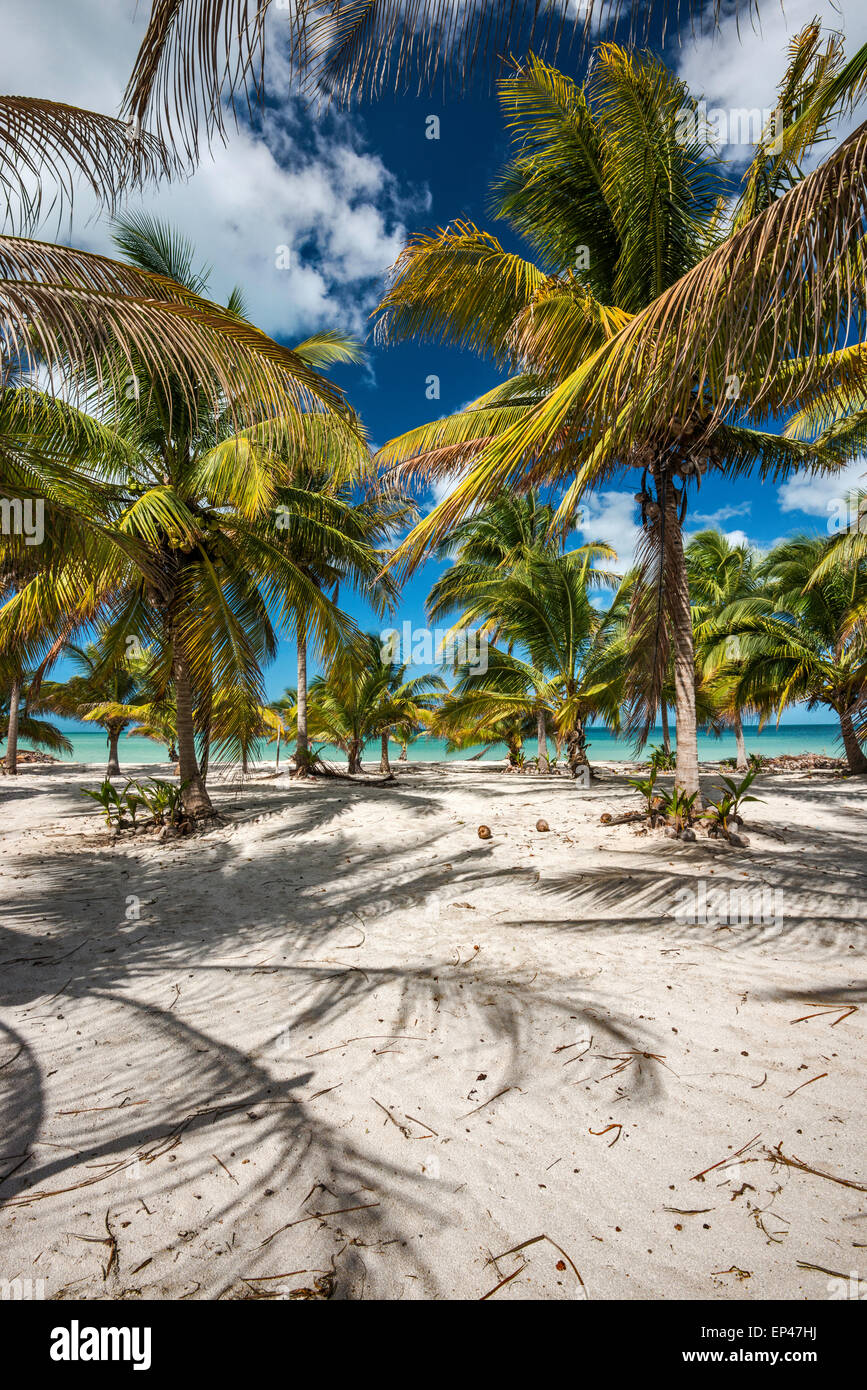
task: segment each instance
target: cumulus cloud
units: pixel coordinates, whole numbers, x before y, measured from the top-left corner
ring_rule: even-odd
[[[425,194],[403,195],[382,160],[365,148],[358,124],[333,115],[321,122],[307,117],[288,92],[277,56],[268,65],[269,105],[254,129],[230,130],[227,144],[205,154],[190,180],[162,185],[144,200],[149,213],[168,220],[194,242],[203,263],[212,266],[211,295],[223,300],[235,284],[241,284],[251,318],[271,334],[293,339],[324,327],[340,326],[363,336],[368,312],[377,299],[381,276],[400,251],[406,237],[404,218],[426,204]],[[14,12],[0,57],[0,90],[45,96],[113,113],[118,108],[142,33],[148,7],[109,0],[77,0],[76,6],[59,6],[56,0],[32,0]],[[110,231],[103,221],[93,221],[94,205],[85,193],[76,207],[74,222],[65,239],[86,249],[112,254]],[[272,50],[279,55],[278,32]]]
[[[779,486],[778,493],[778,502],[781,512],[802,512],[809,516],[831,517],[839,511],[847,494],[854,490],[867,488],[867,460],[861,458],[854,461],[838,473],[820,475],[797,474]]]
[[[736,15],[733,9],[720,19],[718,28],[693,38],[688,30],[683,37],[683,48],[668,60],[677,62],[678,72],[695,95],[703,95],[709,105],[726,111],[774,109],[777,85],[785,70],[787,48],[793,37],[816,16],[827,30],[840,30],[846,35],[846,53],[850,57],[867,38],[867,9],[862,0],[786,0],[785,9],[781,4],[762,6],[761,20],[745,21],[743,14]],[[854,116],[845,120],[835,134],[840,139],[864,118],[864,104]],[[735,160],[749,158],[749,146],[726,149],[726,155]],[[818,162],[830,146],[818,146],[809,164]]]
[[[733,518],[748,515],[751,510],[751,502],[745,501],[740,503],[724,505],[709,513],[690,513],[690,520],[694,523],[700,523],[707,527],[714,527],[721,526],[724,522]]]
[[[583,541],[601,540],[610,543],[617,552],[617,570],[623,574],[632,566],[641,529],[637,521],[637,507],[632,492],[611,490],[588,494],[582,501],[582,518],[580,532]]]

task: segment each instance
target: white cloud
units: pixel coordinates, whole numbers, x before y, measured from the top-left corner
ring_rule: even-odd
[[[751,543],[748,536],[743,530],[735,529],[736,530],[724,533],[726,538],[730,545],[734,547],[741,546],[749,546]]]
[[[854,461],[838,473],[812,475],[805,473],[797,474],[782,484],[777,491],[780,510],[784,512],[799,511],[811,516],[829,517],[838,509],[849,492],[867,487],[867,460],[863,458]]]
[[[297,339],[321,327],[338,325],[361,335],[367,331],[367,315],[378,297],[379,279],[405,243],[404,216],[424,203],[422,195],[404,199],[383,160],[364,149],[357,123],[336,115],[321,121],[307,120],[286,90],[279,59],[280,35],[275,33],[268,73],[268,93],[284,99],[267,107],[259,132],[230,128],[228,143],[203,154],[200,166],[188,181],[162,185],[143,200],[148,212],[169,221],[194,243],[202,263],[213,267],[210,294],[223,300],[235,284],[242,285],[251,318],[271,334]],[[0,56],[0,90],[50,97],[112,113],[118,110],[150,7],[114,0],[77,0],[76,6],[61,6],[57,0],[32,0],[12,12]],[[94,204],[85,191],[76,206],[73,227],[63,238],[86,249],[113,254],[106,222],[93,220]],[[277,268],[278,247],[288,247],[288,268]],[[45,235],[55,235],[56,226],[46,226]]]
[[[579,529],[583,541],[599,540],[610,543],[617,552],[617,570],[624,574],[632,565],[641,529],[636,519],[638,510],[632,492],[611,490],[588,494],[582,501],[582,522]]]
[[[859,46],[867,40],[867,7],[862,0],[786,0],[785,9],[779,4],[762,7],[761,20],[746,21],[743,12],[736,15],[733,7],[721,20],[717,29],[693,38],[688,28],[683,35],[683,48],[669,56],[695,96],[703,95],[710,106],[728,111],[774,108],[777,86],[787,64],[787,47],[793,37],[816,16],[827,30],[842,30],[846,37],[846,54],[851,57]],[[840,139],[863,118],[863,114],[847,119],[834,134]],[[750,150],[745,146],[723,151],[729,159],[747,158]],[[817,163],[830,146],[819,146],[810,163]]]
[[[699,523],[711,527],[719,526],[726,521],[736,517],[749,515],[751,508],[751,502],[745,501],[740,503],[724,505],[709,513],[690,513],[690,522]]]

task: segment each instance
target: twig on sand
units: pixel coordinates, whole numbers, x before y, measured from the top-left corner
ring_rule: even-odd
[[[613,1140],[609,1143],[608,1147],[613,1147],[621,1136],[623,1126],[619,1123],[613,1123],[606,1126],[602,1131],[594,1131],[588,1128],[588,1132],[592,1135],[599,1137],[614,1129],[618,1131]]]
[[[831,1013],[838,1012],[839,1016],[830,1026],[836,1026],[858,1010],[858,1005],[823,1004],[818,1000],[814,1006],[819,1011],[790,1021],[790,1024],[795,1024],[815,1018],[827,1016]]]
[[[717,1168],[727,1165],[744,1153],[761,1137],[759,1133],[740,1149],[733,1154],[727,1156],[698,1173],[692,1176],[691,1181],[696,1180],[703,1181],[707,1173],[713,1171]]]
[[[223,1162],[216,1154],[212,1154],[213,1157],[236,1185],[240,1185],[237,1179]]]
[[[405,1113],[405,1118],[414,1123],[420,1124],[430,1131],[430,1136],[439,1137],[438,1133],[426,1122],[417,1117],[413,1117]],[[424,1138],[428,1136],[420,1136]]]
[[[510,1255],[521,1252],[530,1246],[543,1241],[548,1241],[563,1257],[572,1269],[577,1278],[586,1298],[586,1286],[581,1275],[574,1262],[565,1250],[543,1232],[542,1234],[529,1239],[496,1256],[490,1256],[486,1263],[493,1264],[496,1268],[498,1262]],[[523,1265],[511,1275],[501,1281],[491,1290],[481,1297],[479,1301],[484,1301],[489,1298],[524,1269],[526,1265],[526,1260]]]
[[[347,1213],[379,1206],[379,1200],[371,1203],[360,1204],[329,1211],[318,1211],[288,1223],[276,1230],[262,1242],[260,1248],[267,1246],[276,1236],[288,1229],[311,1220],[327,1218],[334,1215]]]
[[[401,1132],[405,1138],[409,1139],[413,1138],[411,1132],[396,1119],[394,1117],[387,1108],[373,1097],[370,1097],[373,1101],[383,1112],[386,1116]]]
[[[464,1115],[460,1116],[461,1119],[470,1117],[488,1106],[501,1096],[516,1088],[507,1086],[479,1106]]]
[[[766,1154],[775,1163],[779,1163],[806,1173],[826,1179],[840,1185],[862,1192],[867,1192],[867,1185],[833,1175],[811,1166],[794,1156],[785,1155],[782,1151],[781,1143],[774,1149],[765,1149]]]
[[[787,1094],[784,1098],[788,1098],[804,1087],[809,1085],[818,1080],[828,1076],[827,1072],[818,1075],[802,1083]]]
[[[796,1265],[802,1269],[815,1271],[824,1273],[824,1274],[840,1278],[848,1281],[849,1275],[841,1272],[832,1270],[809,1262],[798,1260]]]

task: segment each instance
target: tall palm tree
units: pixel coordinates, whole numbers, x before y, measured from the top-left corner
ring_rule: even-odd
[[[135,704],[146,686],[148,662],[144,656],[134,657],[127,655],[120,659],[108,659],[98,643],[89,643],[83,647],[70,642],[64,649],[64,655],[71,659],[76,672],[64,682],[44,681],[38,686],[38,707],[58,715],[85,720],[98,706]],[[93,720],[106,730],[109,753],[106,777],[119,776],[118,741],[131,720],[119,715],[103,714]]]
[[[718,623],[725,623],[725,614],[730,607],[758,594],[761,588],[756,551],[747,544],[733,544],[719,530],[705,530],[692,537],[685,552],[693,615],[698,663],[707,678],[723,677],[735,696],[740,665],[737,637],[732,636],[721,662],[714,634]],[[741,712],[735,697],[729,712],[736,739],[736,768],[745,771],[748,767]],[[717,653],[716,661],[711,655],[711,651]]]
[[[437,730],[448,734],[477,725],[480,734],[511,719],[519,727],[530,719],[536,724],[539,773],[548,771],[548,735],[556,729],[565,742],[567,759],[574,776],[587,764],[586,720],[601,713],[613,727],[617,727],[622,684],[600,674],[610,628],[610,615],[595,608],[588,593],[589,556],[578,566],[567,554],[530,560],[518,573],[490,584],[485,598],[480,591],[476,598],[477,608],[490,614],[503,647],[488,647],[487,671],[464,669],[451,697],[437,716]]]
[[[55,725],[38,717],[26,694],[30,686],[32,673],[25,672],[16,666],[10,672],[8,659],[0,657],[0,677],[4,677],[0,686],[0,742],[6,741],[7,753],[1,769],[4,775],[18,773],[18,741],[23,738],[35,746],[56,753],[73,753],[72,743]]]
[[[580,515],[559,526],[555,525],[555,507],[543,502],[532,491],[525,496],[504,495],[457,524],[437,547],[436,558],[442,560],[453,557],[453,562],[433,585],[426,603],[429,618],[433,623],[459,611],[455,626],[466,627],[481,617],[490,618],[484,607],[490,604],[492,586],[498,581],[525,571],[534,561],[568,553],[571,563],[583,566],[586,560],[617,559],[613,548],[599,541],[565,551],[566,534],[580,522]],[[585,583],[603,585],[612,583],[612,574],[589,567],[584,570]],[[481,597],[481,608],[475,599]]]
[[[66,566],[38,574],[9,600],[0,618],[0,641],[44,641],[45,632],[102,619],[107,652],[122,654],[131,635],[151,651],[150,679],[154,699],[162,699],[171,685],[176,710],[179,765],[185,807],[190,815],[209,814],[211,807],[195,751],[197,732],[207,743],[212,727],[220,745],[244,758],[260,724],[263,663],[275,653],[276,625],[291,628],[299,605],[309,608],[317,634],[328,627],[346,636],[352,625],[291,560],[277,522],[297,505],[311,510],[313,498],[292,485],[292,464],[330,413],[330,427],[351,452],[358,448],[359,428],[342,407],[334,411],[335,394],[307,362],[325,349],[320,338],[287,355],[298,366],[297,391],[286,390],[279,400],[279,412],[240,432],[232,398],[222,398],[219,411],[212,410],[212,382],[200,384],[195,415],[182,408],[194,391],[189,372],[181,382],[174,373],[148,376],[147,363],[132,355],[137,390],[122,394],[107,386],[91,404],[92,413],[121,441],[114,457],[92,460],[100,485],[96,520],[101,524],[102,552],[89,558],[85,586],[81,586],[79,557],[73,552]],[[135,262],[196,294],[206,286],[204,276],[195,268],[193,248],[164,225],[144,216],[119,221],[115,235],[119,248]],[[224,311],[244,334],[248,330],[237,294]],[[308,514],[307,525],[314,532],[322,521]]]
[[[368,632],[353,643],[344,645],[334,655],[325,673],[314,678],[310,688],[309,715],[311,736],[316,740],[334,744],[347,754],[349,773],[360,773],[362,752],[366,741],[377,736],[381,739],[381,771],[389,772],[388,740],[391,730],[398,727],[421,727],[427,723],[445,686],[440,676],[431,674],[407,678],[407,666],[389,658],[378,635]]]
[[[602,44],[584,87],[532,57],[499,85],[503,109],[518,151],[496,188],[496,209],[543,257],[540,266],[507,252],[493,237],[466,223],[413,239],[395,265],[392,285],[380,308],[380,340],[438,339],[479,352],[513,375],[459,414],[421,427],[386,445],[382,458],[416,476],[460,475],[458,486],[414,531],[397,555],[405,568],[416,565],[465,512],[511,489],[569,483],[557,518],[568,518],[584,492],[626,472],[636,478],[643,522],[642,575],[632,619],[654,684],[652,704],[658,709],[670,652],[673,657],[677,726],[677,782],[687,793],[699,792],[693,632],[681,531],[690,491],[709,470],[736,476],[756,467],[762,476],[782,477],[795,467],[838,466],[849,454],[829,442],[821,449],[767,431],[766,422],[788,406],[806,403],[831,387],[847,396],[867,369],[867,353],[859,346],[835,352],[842,325],[862,321],[850,228],[861,227],[867,129],[846,143],[815,173],[802,178],[800,162],[865,75],[867,48],[845,67],[837,39],[823,46],[817,24],[795,39],[778,99],[788,126],[779,152],[770,130],[757,148],[732,216],[725,220],[724,171],[699,134],[685,139],[682,111],[697,111],[697,101],[657,59]],[[794,271],[793,239],[825,249]],[[841,177],[853,200],[839,199]]]
[[[831,546],[827,538],[800,535],[780,543],[767,555],[758,572],[766,585],[757,594],[733,602],[716,620],[718,655],[724,658],[727,643],[734,637],[738,644],[741,667],[735,698],[766,716],[804,700],[810,709],[820,705],[832,710],[839,722],[842,741],[851,773],[867,774],[867,761],[856,730],[856,721],[867,697],[867,643],[864,636],[864,620],[867,615],[867,563],[863,559],[851,567],[827,563]]]

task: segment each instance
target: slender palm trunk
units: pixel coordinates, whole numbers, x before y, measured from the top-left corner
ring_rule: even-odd
[[[197,763],[192,705],[192,692],[188,658],[177,632],[174,636],[173,671],[177,710],[177,741],[179,760],[179,777],[183,790],[182,797],[184,809],[189,816],[205,816],[213,813],[213,808]]]
[[[305,772],[309,761],[308,716],[307,648],[306,639],[306,622],[303,615],[299,612],[297,618],[297,735],[295,760],[298,773]]]
[[[108,731],[109,754],[106,777],[120,776],[120,769],[118,753],[118,746],[121,730],[119,727],[109,726]]]
[[[855,732],[851,711],[849,709],[839,712],[839,717],[843,741],[850,772],[854,774],[862,774],[867,773],[867,757],[864,753]]]
[[[354,739],[350,741],[348,752],[348,769],[349,773],[357,773],[362,771],[361,754],[361,744],[359,739]]]
[[[736,768],[740,771],[747,771],[748,764],[743,729],[741,718],[740,710],[736,710],[734,717],[734,729],[736,740],[737,753],[736,760]]]
[[[566,734],[566,741],[567,759],[572,776],[577,777],[581,768],[590,765],[586,750],[586,737],[584,725],[580,723]]]
[[[511,767],[518,767],[520,764],[520,757],[523,745],[523,740],[521,734],[516,731],[509,731],[506,738],[506,742],[508,753],[508,762]]]
[[[389,748],[389,734],[387,730],[381,734],[381,749],[380,772],[384,774],[390,773]]]
[[[666,753],[670,753],[671,749],[669,724],[667,703],[664,698],[661,704],[661,721],[663,741],[663,748]]]
[[[696,793],[695,810],[701,810],[695,695],[695,660],[692,617],[681,526],[678,515],[677,498],[670,477],[667,485],[658,477],[656,493],[665,492],[664,522],[665,528],[665,555],[659,557],[663,567],[674,654],[675,711],[677,741],[675,783],[687,796]]]
[[[408,746],[406,740],[403,740],[401,744],[401,749],[398,761],[408,761]]]
[[[548,759],[546,725],[545,712],[540,709],[537,713],[537,737],[538,759],[538,773],[542,774],[548,772]]]
[[[17,768],[18,733],[19,725],[19,706],[21,694],[21,680],[14,679],[11,686],[7,738],[7,746],[4,766],[4,770],[7,775],[17,775]]]

